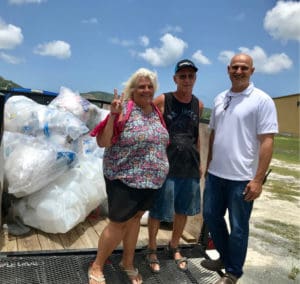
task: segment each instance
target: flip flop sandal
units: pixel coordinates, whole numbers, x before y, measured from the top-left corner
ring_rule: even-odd
[[[175,259],[174,260],[176,264],[178,269],[182,271],[186,271],[188,268],[188,262],[186,257],[181,257],[183,258]],[[182,263],[184,262],[186,263],[184,267],[181,267],[180,264]]]
[[[100,276],[96,276],[92,274],[92,267],[91,265],[88,271],[88,277],[89,281],[92,280],[93,280],[100,284],[102,283],[103,284],[106,282],[105,279],[104,275]]]
[[[177,246],[176,248],[172,248],[169,243],[167,248],[166,249],[168,254],[170,258],[174,260],[178,269],[182,271],[186,271],[188,268],[188,261],[186,257],[182,257],[177,259],[174,258],[175,253],[180,253],[180,250]],[[181,267],[180,264],[182,263],[184,262],[187,264],[183,267]]]
[[[160,267],[158,269],[154,269],[153,266],[153,264],[158,264],[156,265],[160,266],[160,261],[157,258],[157,250],[149,249],[148,248],[145,252],[146,255],[145,259],[146,261],[148,266],[153,273],[159,273],[160,271]],[[151,254],[155,254],[156,255],[156,259],[152,259],[150,256]]]
[[[131,269],[125,269],[123,265],[121,264],[123,263],[119,263],[119,266],[122,271],[125,272],[130,281],[136,280],[139,281],[139,284],[142,284],[143,282],[141,275],[140,275],[138,270],[137,268]]]

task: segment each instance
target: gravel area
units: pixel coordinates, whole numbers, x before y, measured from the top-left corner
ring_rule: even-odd
[[[274,284],[295,283],[300,283],[300,258],[299,254],[300,248],[299,239],[300,233],[299,202],[292,202],[283,200],[275,199],[270,191],[264,190],[260,198],[255,201],[250,222],[250,234],[248,251],[246,261],[244,268],[244,276],[237,282],[240,284],[247,284],[270,283]],[[258,224],[264,224],[265,220],[270,220],[284,224],[289,225],[293,228],[292,232],[293,240],[284,237],[285,233],[279,234],[260,228]],[[279,180],[283,178],[280,175],[271,173],[268,180]],[[299,190],[300,177],[293,181],[292,186]],[[292,167],[300,173],[300,165],[285,165],[290,168]],[[210,251],[211,258],[217,258],[218,254],[214,251]],[[274,160],[271,165],[279,165],[281,161]],[[289,182],[284,184],[289,187]],[[288,277],[294,276],[294,280]],[[268,183],[264,186],[268,187]],[[299,273],[292,273],[296,271]]]
[[[292,283],[300,283],[299,273],[295,278],[295,280],[288,278],[293,268],[300,269],[299,252],[299,238],[298,241],[298,253],[291,252],[290,246],[293,246],[290,241],[277,235],[265,230],[256,229],[255,224],[260,222],[264,219],[278,220],[283,223],[296,225],[298,228],[298,232],[294,232],[299,236],[299,230],[300,226],[299,217],[299,202],[298,204],[286,201],[272,199],[266,191],[255,203],[251,219],[251,223],[248,253],[244,269],[245,273],[239,282],[239,283],[244,284],[271,283],[275,284]]]

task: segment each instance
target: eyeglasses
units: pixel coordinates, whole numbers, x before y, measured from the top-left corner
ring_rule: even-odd
[[[226,96],[223,109],[224,109],[225,112],[229,106],[232,99],[232,96]]]
[[[177,75],[180,80],[185,80],[186,78],[190,79],[194,79],[195,78],[195,74],[180,74],[178,75]]]

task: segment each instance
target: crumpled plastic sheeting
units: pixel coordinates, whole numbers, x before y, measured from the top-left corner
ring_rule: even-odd
[[[51,101],[49,105],[57,108],[61,110],[68,111],[70,112],[86,124],[86,125],[90,130],[94,128],[99,122],[103,120],[109,111],[107,110],[101,109],[94,104],[90,103],[88,100],[83,97],[78,93],[74,92],[70,89],[65,87],[61,87],[59,94],[56,98]]]
[[[88,214],[100,204],[106,202],[106,197],[105,183],[102,170],[102,159],[89,157],[89,159],[83,159],[78,162],[75,167],[70,170],[40,191],[19,200],[15,205],[16,213],[25,224],[49,233],[65,233],[84,220]]]
[[[104,148],[99,148],[95,139],[89,135],[87,126],[70,112],[56,107],[39,105],[26,97],[19,96],[10,98],[5,105],[5,135],[16,135],[6,143],[4,152],[6,168],[5,173],[9,180],[7,188],[11,186],[10,193],[14,187],[20,186],[18,196],[24,196],[15,200],[11,206],[15,217],[26,225],[51,233],[65,233],[84,220],[97,207],[107,208],[107,198],[102,169],[102,161]],[[47,146],[36,146],[36,140],[44,141],[40,143]],[[71,156],[67,153],[75,153],[76,157],[72,163]],[[106,116],[109,111],[101,109],[101,115]],[[62,165],[57,162],[65,162],[63,168],[57,169]],[[30,191],[36,186],[40,188],[34,192]],[[57,176],[52,176],[52,170]],[[52,167],[52,163],[57,164]],[[63,170],[66,165],[67,169]],[[26,196],[22,195],[26,192]]]
[[[29,195],[39,190],[61,175],[74,164],[77,156],[75,152],[62,148],[58,148],[53,144],[47,143],[46,141],[34,137],[21,134],[4,131],[4,135],[3,139],[5,160],[5,175],[8,182],[8,192],[18,198]]]
[[[74,141],[70,144],[70,149],[78,154],[78,156],[87,158],[91,156],[91,155],[95,157],[103,158],[104,150],[104,148],[98,146],[96,142],[96,138],[95,137],[91,137],[89,134],[85,134]]]
[[[43,136],[50,139],[55,135],[63,135],[65,140],[75,140],[85,133],[89,132],[88,126],[78,118],[74,116],[71,112],[59,110],[60,109],[39,104],[25,96],[11,96],[5,104],[4,117],[4,128],[6,131],[17,132],[34,136]]]

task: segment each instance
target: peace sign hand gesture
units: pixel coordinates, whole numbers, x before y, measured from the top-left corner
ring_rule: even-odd
[[[120,97],[118,94],[117,89],[114,89],[114,98],[111,104],[111,113],[114,114],[120,114],[122,111],[122,106],[124,98],[124,93],[122,93]]]

